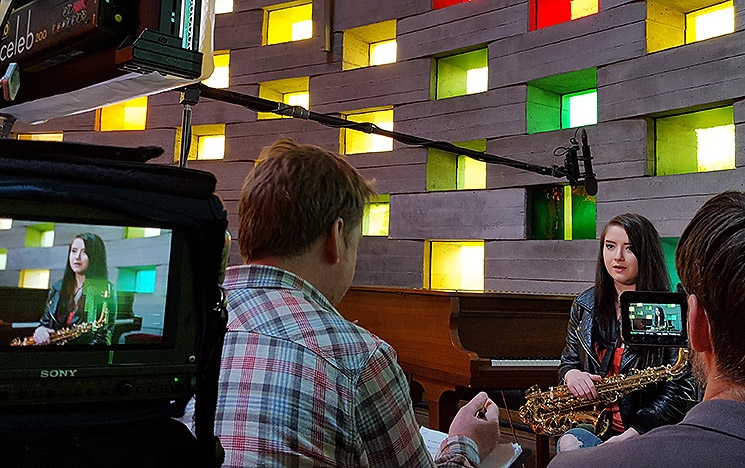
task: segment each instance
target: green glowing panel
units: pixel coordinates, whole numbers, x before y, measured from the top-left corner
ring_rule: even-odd
[[[559,94],[529,85],[527,92],[527,107],[526,111],[527,129],[527,134],[556,130],[561,128],[561,97]]]
[[[486,69],[488,60],[487,48],[442,58],[436,60],[436,99],[460,96],[471,93],[486,91],[486,77],[489,73]],[[471,76],[469,85],[469,71]]]
[[[26,247],[52,247],[54,243],[54,223],[41,223],[27,226],[24,245]]]
[[[664,258],[667,266],[671,284],[674,290],[680,280],[675,265],[675,253],[680,237],[661,237]]]
[[[656,175],[667,175],[726,169],[733,169],[735,165],[735,145],[733,107],[729,106],[720,108],[656,119]]]
[[[7,266],[7,249],[5,248],[0,248],[0,270],[5,270]]]
[[[463,155],[458,155],[445,151],[429,148],[427,166],[427,191],[452,190],[463,190],[482,189],[486,188],[486,163],[471,158]],[[486,152],[486,139],[479,139],[453,143],[457,146],[479,152]]]
[[[597,123],[597,91],[593,89],[569,94],[562,95],[562,128],[571,128],[586,125],[593,125]]]
[[[569,240],[574,239],[594,239],[596,230],[596,197],[587,195],[583,187],[555,186],[534,188],[530,192],[530,207],[531,233],[530,238],[535,239]]]
[[[378,196],[376,201],[367,204],[364,209],[362,230],[362,234],[366,236],[388,236],[389,228],[390,202],[390,195],[384,194]]]

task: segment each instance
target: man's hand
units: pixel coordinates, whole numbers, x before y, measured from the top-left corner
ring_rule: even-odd
[[[564,379],[566,385],[574,396],[592,400],[598,399],[597,391],[594,382],[602,379],[600,375],[591,374],[573,368],[566,373]]]
[[[54,331],[52,329],[41,326],[34,331],[33,338],[35,343],[41,345],[46,345],[50,344],[50,332]]]
[[[638,436],[640,434],[634,428],[630,428],[620,434],[610,438],[604,442],[605,444],[619,442],[631,438]]]
[[[463,435],[468,437],[476,443],[479,451],[479,455],[482,461],[493,450],[497,443],[500,435],[499,422],[499,414],[497,406],[492,400],[490,400],[485,392],[481,392],[468,403],[461,408],[456,415],[450,427],[449,436]]]

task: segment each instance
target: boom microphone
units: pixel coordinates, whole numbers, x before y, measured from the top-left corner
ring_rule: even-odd
[[[582,159],[584,163],[584,187],[587,194],[594,197],[598,191],[598,185],[596,177],[592,169],[592,158],[588,142],[587,133],[583,127],[581,131],[582,155]]]

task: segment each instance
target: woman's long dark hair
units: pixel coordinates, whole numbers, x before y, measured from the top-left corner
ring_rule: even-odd
[[[652,223],[646,218],[638,214],[626,213],[615,217],[608,222],[602,232],[596,268],[595,289],[595,318],[593,328],[593,340],[602,348],[615,348],[618,334],[618,323],[616,315],[616,306],[618,295],[614,281],[606,269],[604,259],[605,237],[610,226],[615,225],[622,227],[625,231],[629,239],[632,251],[636,257],[638,265],[638,272],[636,280],[636,290],[643,291],[670,291],[670,283],[667,266],[664,258],[661,240],[659,234]]]
[[[92,233],[83,233],[75,236],[75,239],[80,238],[84,243],[85,247],[85,251],[88,257],[89,263],[88,267],[85,273],[86,277],[86,281],[93,280],[108,280],[107,259],[105,244],[100,237]],[[67,256],[65,269],[62,281],[60,301],[58,303],[58,312],[62,306],[67,307],[67,301],[73,296],[75,289],[75,275],[70,266],[70,255],[73,239],[70,243]]]

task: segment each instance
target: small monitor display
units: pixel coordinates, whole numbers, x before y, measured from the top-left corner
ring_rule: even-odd
[[[687,345],[687,299],[685,294],[668,292],[627,291],[621,294],[620,298],[621,308],[621,329],[623,338],[626,344],[680,347]]]
[[[79,349],[84,346],[138,347],[163,344],[166,327],[166,300],[168,295],[172,230],[152,227],[65,223],[55,221],[12,219],[0,217],[0,347],[50,346],[68,349]]]

